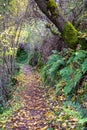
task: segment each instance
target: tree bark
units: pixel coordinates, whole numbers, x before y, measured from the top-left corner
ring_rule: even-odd
[[[64,15],[61,10],[59,6],[56,4],[54,0],[35,0],[35,1],[42,12],[53,22],[61,33],[61,35],[64,40],[68,45],[70,48],[74,48],[77,44],[78,40],[78,32],[75,28],[68,20]]]

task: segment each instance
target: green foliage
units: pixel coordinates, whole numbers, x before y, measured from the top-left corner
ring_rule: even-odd
[[[2,104],[0,104],[0,114],[2,114],[4,110]]]
[[[19,63],[25,63],[28,58],[28,52],[23,49],[20,49],[20,47],[17,51],[16,57],[16,61]]]
[[[45,27],[46,22],[41,20],[36,21],[32,19],[33,20],[29,23],[24,23],[21,29],[20,37],[21,36],[19,39],[19,42],[22,43],[29,43],[30,48],[32,49],[36,46],[39,46],[40,47],[43,41],[42,38],[43,35],[44,37],[48,35],[48,32]]]
[[[6,124],[9,120],[10,122],[10,119],[13,113],[14,112],[20,108],[21,104],[20,102],[20,104],[16,102],[16,103],[13,104],[13,106],[6,108],[7,109],[2,112],[4,113],[0,113],[0,130],[5,130],[5,128],[2,128],[5,127]]]
[[[7,5],[7,1],[5,0],[0,0],[0,6],[1,4],[0,9],[0,14],[4,14],[6,3]],[[9,5],[12,0],[8,0],[8,5]],[[8,10],[7,9],[7,11],[8,11]]]
[[[59,95],[57,94],[61,95],[61,94],[65,95],[64,105],[63,106],[63,110],[65,114],[64,120],[65,120],[70,117],[72,117],[77,121],[76,126],[76,130],[83,129],[83,126],[85,129],[85,125],[87,122],[87,114],[86,105],[85,103],[87,99],[87,82],[84,77],[87,75],[87,52],[83,50],[78,50],[74,51],[70,49],[65,49],[61,52],[53,51],[53,53],[48,59],[48,61],[46,65],[42,70],[42,75],[45,82],[50,84],[54,83],[54,85],[56,88],[56,94]]]
[[[64,91],[65,95],[71,94],[72,92],[72,94],[77,91],[78,87],[78,85],[82,77],[87,71],[87,52],[83,50],[78,50],[75,52],[72,50],[65,50],[62,52],[54,52],[48,59],[48,61],[45,67],[43,68],[42,72],[44,79],[46,76],[46,80],[48,78],[52,82],[54,82],[55,79],[56,91],[57,94],[58,92],[58,91],[63,89],[64,87]]]
[[[64,58],[63,60],[61,55],[59,55],[61,54],[56,51],[53,51],[53,53],[48,59],[48,61],[46,65],[42,70],[41,72],[43,77],[44,77],[44,82],[46,78],[47,81],[47,78],[53,82],[55,78],[56,80],[58,77],[57,78],[58,74],[58,70],[63,66],[64,66]]]
[[[63,109],[67,117],[68,114],[68,117],[72,116],[73,118],[77,120],[76,129],[77,130],[80,128],[80,129],[84,129],[82,128],[85,127],[85,123],[87,123],[87,110],[86,109],[81,106],[83,105],[79,105],[81,104],[77,102],[67,101],[64,103],[64,105]]]
[[[62,70],[61,69],[59,74],[61,78],[61,80],[63,80],[65,82],[64,91],[66,95],[70,93],[72,91],[74,90],[72,89],[76,89],[76,87],[80,80],[83,74],[84,75],[86,73],[87,69],[86,64],[87,66],[87,57],[86,59],[87,52],[82,50],[78,50],[80,51],[74,52],[72,53],[70,58],[66,61],[66,65]]]
[[[43,69],[44,64],[42,60],[42,56],[40,52],[38,52],[38,61],[37,68],[39,71],[42,67]]]

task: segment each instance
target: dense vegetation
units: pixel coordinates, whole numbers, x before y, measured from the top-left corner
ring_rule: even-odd
[[[49,103],[50,112],[47,112],[46,116],[50,115],[53,119],[48,119],[46,123],[44,123],[48,125],[41,130],[54,130],[58,129],[71,130],[87,130],[87,0],[76,0],[78,1],[72,0],[49,0],[45,1],[41,0],[0,0],[0,119],[0,129],[4,130],[9,128],[7,121],[11,119],[11,117],[15,110],[17,114],[18,109],[22,107],[25,108],[24,102],[21,104],[22,99],[17,95],[22,95],[21,92],[25,92],[25,96],[29,98],[25,99],[30,101],[29,97],[26,93],[25,87],[27,82],[30,84],[27,88],[27,91],[31,90],[32,94],[35,82],[37,87],[35,89],[39,98],[40,96],[38,90],[41,85],[41,89],[40,91],[43,96],[42,88],[45,93],[46,98],[45,103]],[[35,79],[33,84],[31,77]],[[35,76],[32,71],[32,70],[35,71]],[[43,101],[43,97],[41,97],[42,103]],[[31,96],[32,98],[37,95]],[[40,77],[37,76],[40,75]]]
[[[42,73],[43,79],[47,85],[48,83],[49,85],[49,81],[51,82],[50,86],[54,87],[55,91],[55,96],[61,95],[65,97],[63,107],[63,111],[67,113],[68,116],[72,116],[78,120],[78,123],[81,123],[80,126],[78,126],[78,129],[80,129],[82,124],[83,125],[87,120],[86,100],[87,98],[87,84],[86,80],[87,68],[87,60],[86,55],[87,57],[87,52],[83,50],[80,50],[74,51],[70,49],[68,50],[65,49],[60,52],[54,51],[53,50],[53,54],[48,58],[48,61],[44,68],[42,69]],[[67,116],[66,119],[68,118]]]

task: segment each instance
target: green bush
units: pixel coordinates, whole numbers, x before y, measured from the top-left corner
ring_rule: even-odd
[[[50,84],[52,84],[52,86],[55,86],[55,91],[56,95],[55,96],[59,94],[60,95],[65,95],[64,98],[65,96],[64,102],[62,108],[64,110],[62,110],[65,114],[65,119],[71,116],[77,120],[76,126],[76,130],[84,129],[85,130],[87,125],[87,109],[85,102],[86,104],[87,98],[87,80],[86,82],[87,74],[87,51],[81,50],[74,51],[70,49],[64,49],[64,50],[60,52],[54,51],[53,50],[53,54],[48,58],[48,61],[44,67],[41,72],[43,79],[44,82]]]
[[[56,93],[58,93],[58,91],[63,89],[64,87],[64,94],[67,95],[73,93],[75,93],[78,89],[79,83],[84,74],[87,72],[87,52],[83,50],[77,50],[76,52],[70,49],[71,50],[64,50],[61,52],[59,52],[53,51],[53,53],[48,59],[48,61],[46,65],[42,70],[42,74],[44,78],[44,81],[49,82],[49,81],[54,82],[54,84],[56,87]]]
[[[41,72],[43,79],[43,80],[45,83],[49,83],[51,80],[51,83],[55,84],[59,77],[58,74],[59,72],[57,71],[63,67],[65,63],[63,58],[62,57],[59,52],[55,51],[54,50],[52,55],[48,57],[48,61],[44,67],[42,68]]]
[[[25,63],[28,58],[28,52],[23,49],[20,49],[20,47],[17,51],[16,57],[16,61],[19,63]]]

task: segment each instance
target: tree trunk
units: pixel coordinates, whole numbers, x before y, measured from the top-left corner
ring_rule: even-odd
[[[74,48],[77,44],[78,40],[78,32],[75,28],[68,20],[64,15],[59,7],[54,1],[55,0],[35,0],[35,1],[42,12],[53,22],[61,33],[62,37],[66,43],[67,43],[70,48]]]

